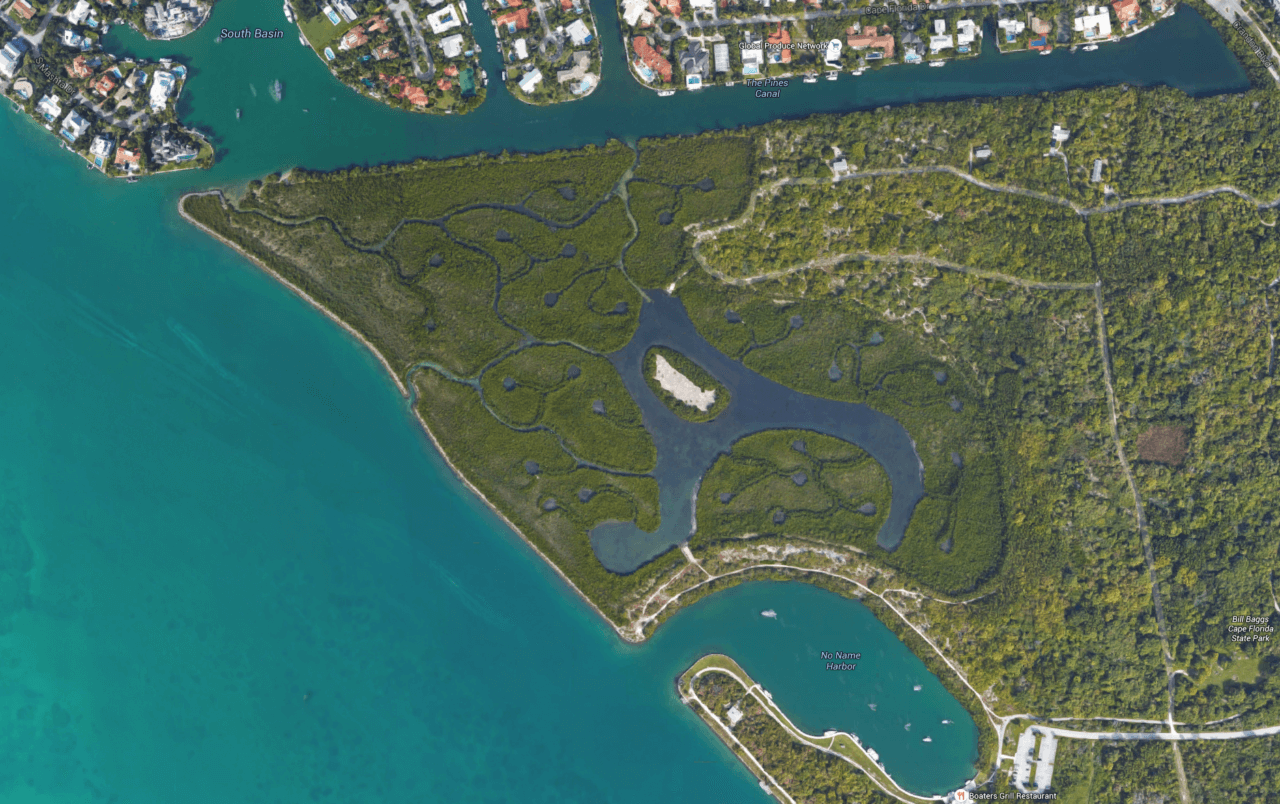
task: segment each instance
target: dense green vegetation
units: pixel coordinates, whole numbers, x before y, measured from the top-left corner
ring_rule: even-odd
[[[706,705],[723,720],[727,720],[727,709],[736,704],[744,716],[733,729],[733,734],[760,762],[766,771],[798,801],[832,804],[886,804],[895,800],[885,794],[861,771],[846,761],[804,745],[793,738],[769,716],[755,699],[745,695],[740,684],[722,673],[707,673],[693,681],[693,689]]]
[[[646,382],[654,393],[671,410],[684,419],[695,422],[707,422],[716,418],[728,405],[731,399],[731,393],[702,367],[680,352],[665,347],[657,346],[649,349],[644,358],[643,369]],[[706,411],[680,401],[673,394],[662,387],[656,379],[657,360],[660,355],[670,366],[692,382],[702,391],[713,391],[716,397]]]
[[[704,478],[699,492],[697,510],[698,530],[691,538],[691,546],[701,549],[748,534],[782,533],[834,543],[874,544],[875,535],[889,510],[890,486],[882,468],[861,449],[845,441],[806,430],[771,430],[748,436],[735,443],[730,453],[719,458]]]
[[[1055,758],[1053,782],[1050,788],[1064,804],[1129,804],[1133,802],[1179,801],[1178,782],[1174,766],[1173,747],[1167,743],[1150,741],[1137,742],[1061,741]],[[1185,754],[1187,744],[1183,743],[1182,748]]]
[[[1280,720],[1280,674],[1272,642],[1234,643],[1227,629],[1231,615],[1267,615],[1280,556],[1274,336],[1280,304],[1275,210],[1232,196],[1110,209],[1086,173],[1094,158],[1107,159],[1106,181],[1125,198],[1164,197],[1229,183],[1268,202],[1280,196],[1272,152],[1280,137],[1280,93],[1259,87],[1237,96],[1197,101],[1166,89],[1113,88],[778,122],[748,130],[536,156],[487,156],[375,169],[267,178],[232,207],[213,195],[186,199],[185,212],[285,278],[365,336],[417,390],[416,408],[455,467],[617,626],[634,622],[643,599],[686,565],[674,550],[625,577],[604,571],[589,547],[589,528],[611,519],[658,525],[653,445],[606,354],[630,340],[647,288],[679,296],[703,337],[753,370],[803,393],[870,406],[899,420],[916,443],[926,488],[898,551],[886,554],[873,542],[891,492],[879,466],[850,444],[811,433],[768,431],[741,440],[702,478],[691,550],[717,573],[733,566],[726,545],[804,545],[802,562],[831,547],[866,562],[868,589],[908,589],[893,599],[1001,713],[1027,712],[1046,717],[1166,717],[1162,638],[1134,503],[1144,512],[1176,679],[1176,718],[1197,724],[1235,715],[1240,728]],[[1165,744],[1062,746],[1056,782],[1079,802],[1177,796]],[[817,801],[863,794],[843,763],[787,743],[762,725],[759,747]],[[1197,754],[1188,750],[1189,784],[1202,801],[1248,800],[1270,777],[1220,773]],[[947,166],[985,182],[1031,190],[1060,200],[997,192],[945,172],[871,176],[830,183],[834,144],[858,171]],[[917,635],[884,605],[878,612],[979,716],[981,709]],[[1138,440],[1156,426],[1187,434],[1176,460],[1154,460]],[[1073,130],[1063,160],[1042,156],[1054,121]],[[682,603],[745,579],[773,576],[755,570],[694,588]],[[772,573],[849,590],[852,584],[795,569]],[[969,149],[990,143],[995,157],[969,165]],[[703,388],[715,381],[691,364],[680,369]],[[1211,798],[1215,785],[1239,785],[1240,795]],[[1116,442],[1106,378],[1114,376]],[[1136,502],[1117,448],[1122,448],[1138,491]]]

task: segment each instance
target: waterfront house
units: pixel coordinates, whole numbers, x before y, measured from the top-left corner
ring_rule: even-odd
[[[1075,17],[1073,24],[1074,30],[1082,35],[1086,39],[1098,39],[1111,37],[1111,24],[1108,6],[1087,6],[1086,13]]]
[[[1048,41],[1046,36],[1039,36],[1029,41],[1028,48],[1034,51],[1052,51],[1052,46]]]
[[[529,56],[527,41],[524,37],[516,38],[512,43],[514,57],[513,61],[521,61],[526,60]]]
[[[196,148],[183,137],[179,136],[173,129],[172,125],[165,125],[157,129],[150,142],[152,159],[159,164],[190,161],[198,155]]]
[[[648,0],[623,0],[623,21],[632,28],[646,28],[652,26],[655,19],[655,14],[651,9]]]
[[[526,94],[531,94],[537,86],[542,81],[543,76],[539,69],[536,68],[524,74],[518,84],[519,88]]]
[[[576,19],[565,28],[565,32],[574,46],[579,47],[585,46],[592,41],[593,36],[588,26],[584,23],[582,19]]]
[[[153,76],[149,96],[150,105],[153,111],[160,111],[164,109],[173,91],[176,82],[173,73],[157,69]]]
[[[872,51],[867,54],[867,59],[893,58],[895,50],[895,40],[888,26],[884,26],[883,32],[876,26],[870,26],[860,31],[856,25],[846,30],[846,43],[852,50],[867,50]],[[879,55],[871,54],[878,51]]]
[[[89,121],[82,116],[78,111],[73,109],[64,119],[62,124],[61,135],[69,141],[73,143],[81,137],[89,129],[90,125]]]
[[[590,66],[591,58],[591,51],[574,51],[571,56],[571,68],[556,72],[556,81],[562,84],[571,81],[579,81],[585,77]]]
[[[636,57],[637,67],[642,76],[647,75],[646,81],[652,81],[655,76],[661,78],[663,82],[671,83],[673,70],[671,63],[653,48],[646,37],[640,36],[634,38],[632,44]],[[639,70],[641,64],[645,69]]]
[[[114,161],[115,165],[127,171],[132,172],[138,170],[140,163],[140,152],[130,150],[122,147],[117,149]]]
[[[456,9],[451,2],[443,8],[428,15],[426,19],[433,33],[439,35],[462,25]],[[524,12],[527,19],[527,8]]]
[[[975,41],[978,34],[976,26],[973,20],[969,19],[963,19],[957,22],[957,26],[956,43],[960,52],[967,52],[967,48]]]
[[[954,47],[953,37],[948,34],[935,34],[930,37],[929,44],[929,48],[930,52],[935,54]]]
[[[922,38],[914,32],[909,31],[902,35],[903,57],[903,62],[910,64],[922,63],[926,48]],[[872,57],[870,52],[867,57],[869,59]]]
[[[100,134],[93,139],[89,150],[91,155],[95,157],[95,165],[100,168],[111,155],[114,148],[114,139],[108,134]]]
[[[108,97],[111,92],[116,86],[116,82],[110,74],[105,74],[92,84],[93,91],[100,96],[104,98]]]
[[[1141,12],[1139,0],[1118,0],[1110,5],[1116,12],[1117,19],[1121,28],[1132,28],[1138,25]]]
[[[81,55],[75,58],[65,69],[70,76],[77,79],[86,79],[93,75],[94,71],[85,56]]]
[[[34,86],[31,81],[25,78],[20,78],[12,84],[12,90],[17,96],[23,100],[29,100],[32,96],[34,92]]]
[[[17,73],[23,58],[29,47],[27,40],[20,37],[16,37],[7,43],[0,52],[0,74],[7,78],[12,79]]]
[[[742,72],[744,76],[755,76],[760,75],[764,64],[763,44],[759,37],[755,36],[749,32],[744,32],[744,43],[749,46],[741,50]]]
[[[770,46],[769,55],[769,61],[773,63],[782,64],[790,63],[792,56],[790,48],[791,36],[788,30],[784,29],[783,23],[779,20],[777,30],[768,36],[767,41]]]
[[[394,58],[398,55],[392,45],[391,41],[388,40],[375,48],[372,52],[375,59],[379,61]]]
[[[464,48],[464,37],[460,34],[455,34],[441,39],[438,43],[446,59],[454,59],[458,58],[462,55]]]
[[[35,12],[34,8],[25,0],[15,0],[10,9],[10,14],[18,16],[25,20],[29,20],[33,19]]]
[[[713,45],[713,57],[716,73],[728,73],[731,67],[729,49],[727,44],[721,42]]]
[[[518,10],[509,12],[500,16],[496,17],[494,21],[496,25],[506,28],[508,32],[513,34],[519,30],[529,30],[529,9],[523,8]]]
[[[55,95],[46,95],[36,104],[36,110],[46,121],[51,122],[61,116],[62,112],[61,103],[60,99]]]
[[[710,55],[698,41],[691,41],[689,47],[679,55],[679,61],[683,72],[688,76],[697,76],[700,80],[694,83],[697,87],[701,85],[701,79],[710,78]]]
[[[997,25],[998,29],[1004,31],[1006,43],[1012,43],[1016,41],[1018,36],[1025,30],[1026,24],[1020,20],[1012,19],[999,19]]]
[[[339,44],[339,50],[348,50],[362,46],[368,43],[369,40],[362,26],[357,25],[345,33],[341,38]]]

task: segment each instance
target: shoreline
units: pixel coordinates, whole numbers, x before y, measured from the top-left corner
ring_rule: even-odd
[[[630,645],[645,642],[647,638],[642,632],[634,636],[615,623],[591,600],[576,585],[556,563],[550,560],[546,554],[463,474],[452,461],[413,402],[414,396],[404,381],[399,377],[385,357],[373,344],[353,327],[301,289],[233,242],[213,231],[186,213],[184,203],[188,198],[215,196],[225,205],[228,201],[221,189],[186,192],[179,197],[177,205],[179,214],[185,221],[234,251],[281,284],[297,297],[338,325],[374,355],[395,383],[403,398],[409,401],[412,414],[428,437],[437,454],[442,458],[453,474],[474,496],[480,500],[548,566],[606,623],[611,627],[622,641]]]

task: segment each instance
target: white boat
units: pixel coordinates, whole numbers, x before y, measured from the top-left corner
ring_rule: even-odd
[[[729,81],[725,83],[725,86],[730,87],[736,86],[736,82],[730,81]]]
[[[1051,55],[1052,51],[1053,50],[1044,50],[1040,51],[1040,56],[1046,56]]]
[[[879,756],[877,752],[873,749],[869,747],[865,747],[865,752],[872,760],[878,762],[879,760]]]
[[[944,66],[945,62],[946,61],[940,60],[929,61],[928,65],[931,67],[940,67]]]
[[[946,725],[950,725],[954,722],[948,719],[945,719],[941,721],[942,724]]]
[[[866,68],[860,68],[851,72],[852,76],[860,76],[864,74]]]
[[[761,616],[767,618],[776,619],[777,615],[776,611],[772,610],[766,610],[761,612]]]
[[[1098,50],[1098,45],[1094,44],[1091,44],[1084,47],[1083,50],[1087,52],[1090,52]]]
[[[296,23],[296,16],[288,0],[284,0],[283,9],[286,20],[290,23]]]
[[[926,737],[922,739],[922,742],[926,743],[930,743],[932,742],[932,738],[930,737]]]
[[[916,684],[913,688],[914,691],[921,691],[922,689],[922,685],[920,684]]]
[[[669,97],[674,95],[676,93],[672,90],[662,90],[657,93],[659,97]]]
[[[508,78],[508,74],[506,70],[504,69],[501,74],[502,79],[505,83],[506,82]]]
[[[909,722],[905,724],[904,729],[904,730],[909,731],[910,731],[911,727],[912,724]]]
[[[803,79],[803,83],[816,83],[818,79],[815,75],[806,75]]]
[[[306,47],[310,47],[309,43],[304,35],[300,34],[299,37],[300,44]]]
[[[827,73],[827,80],[832,81],[836,81],[838,74],[838,72],[833,70]]]
[[[878,705],[875,703],[870,703],[868,704],[869,708],[873,711],[876,711]]]

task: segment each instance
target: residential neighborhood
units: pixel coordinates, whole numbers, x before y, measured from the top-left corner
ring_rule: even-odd
[[[329,67],[333,75],[357,92],[395,107],[414,112],[442,114],[466,113],[478,107],[484,98],[488,77],[480,65],[480,49],[474,37],[465,2],[458,0],[428,0],[416,6],[405,0],[388,3],[336,0],[318,6],[316,0],[296,0],[285,8],[295,14],[303,39]]]
[[[187,77],[187,67],[171,59],[149,60],[121,58],[102,49],[100,42],[115,14],[115,8],[80,0],[30,18],[40,23],[31,32],[26,24],[33,0],[15,0],[4,9],[10,29],[22,32],[9,35],[0,50],[0,88],[15,111],[23,112],[60,140],[61,147],[86,159],[86,166],[110,176],[134,178],[156,172],[210,166],[215,151],[203,134],[179,125],[175,109]]]
[[[1167,0],[1122,0],[1109,4],[1073,6],[1055,2],[966,4],[929,10],[926,6],[853,5],[832,0],[618,0],[628,63],[636,80],[662,94],[743,83],[763,86],[758,82],[837,80],[843,73],[855,76],[893,64],[945,66],[948,61],[976,57],[989,36],[1001,52],[1024,50],[1048,54],[1058,47],[1093,49],[1093,45],[1140,32],[1161,17],[1174,12]]]
[[[550,104],[573,100],[591,94],[600,83],[601,47],[589,0],[485,0],[503,58],[505,83],[515,97],[531,104]]]

